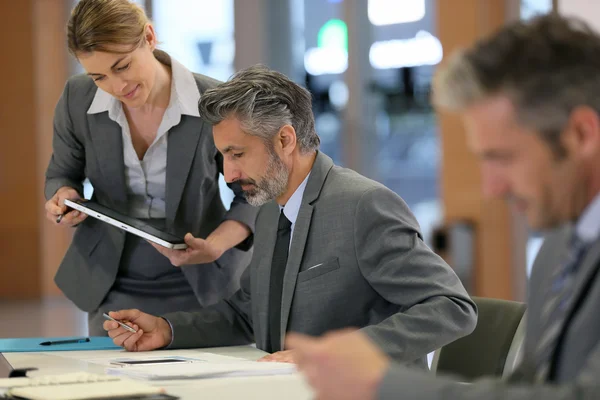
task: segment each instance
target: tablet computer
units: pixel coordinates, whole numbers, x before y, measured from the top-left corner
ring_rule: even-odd
[[[81,200],[74,201],[65,199],[64,203],[66,206],[79,211],[128,232],[170,249],[183,249],[187,248],[184,239],[158,229],[149,224],[134,218],[119,213],[93,201]]]

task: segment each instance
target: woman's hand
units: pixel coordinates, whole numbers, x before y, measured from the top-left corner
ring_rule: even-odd
[[[75,201],[81,199],[81,197],[77,191],[71,187],[63,186],[56,192],[54,196],[45,203],[46,218],[55,224],[72,227],[77,225],[83,221],[88,215],[72,209],[69,211],[68,207],[64,204],[64,200],[67,199]]]

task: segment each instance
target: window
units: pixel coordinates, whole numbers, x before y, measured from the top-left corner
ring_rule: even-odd
[[[233,64],[235,51],[234,34],[234,21],[233,0],[153,0],[153,19],[159,43],[159,48],[165,51],[193,72],[203,74],[223,81],[228,79],[234,72]],[[234,196],[221,175],[219,181],[222,200],[225,207],[228,208]]]

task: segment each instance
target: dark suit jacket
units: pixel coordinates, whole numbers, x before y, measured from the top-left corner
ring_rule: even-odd
[[[542,336],[540,315],[553,281],[552,277],[561,266],[561,261],[573,228],[569,225],[552,233],[547,237],[535,261],[530,281],[530,289],[526,322],[526,335],[523,361],[506,383],[488,379],[468,385],[459,384],[446,379],[437,379],[410,371],[397,365],[390,369],[380,389],[379,398],[387,400],[404,398],[429,400],[446,399],[508,399],[539,399],[550,400],[583,399],[600,399],[600,389],[600,239],[597,240],[587,252],[580,266],[575,286],[576,299],[569,312],[569,316],[562,327],[552,366],[553,374],[548,376],[546,382],[536,382],[533,356],[536,346]]]
[[[315,335],[343,327],[360,327],[394,358],[426,367],[426,354],[472,331],[476,322],[476,309],[453,270],[423,243],[416,220],[403,200],[389,189],[350,170],[334,166],[332,160],[322,153],[318,153],[305,189],[294,232],[284,278],[281,308],[281,332],[294,331]],[[232,298],[195,313],[175,313],[164,316],[172,323],[174,331],[173,347],[202,347],[239,344],[255,342],[260,349],[267,349],[270,272],[280,208],[274,201],[262,207],[257,218],[255,248],[251,264],[242,277],[242,287]]]
[[[94,189],[93,198],[99,203],[126,214],[128,210],[124,168],[122,134],[120,126],[109,118],[108,113],[87,114],[97,89],[92,79],[82,74],[69,79],[55,111],[53,146],[53,154],[46,172],[45,196],[49,200],[61,186],[70,186],[83,194],[82,182],[88,177]],[[225,219],[238,220],[253,229],[258,209],[247,204],[238,185],[232,186],[236,196],[229,211],[225,210],[219,195],[218,175],[222,168],[222,159],[214,145],[211,125],[196,117],[183,114],[180,123],[168,132],[166,184],[166,222],[168,231],[181,237],[190,231],[194,236],[205,238]],[[98,307],[115,280],[125,239],[125,232],[93,218],[87,218],[76,230],[71,244],[55,277],[58,287],[83,311],[93,311]],[[239,278],[251,259],[251,238],[236,249],[231,249],[215,262],[205,265],[181,267],[202,306],[207,306],[231,295],[239,288]],[[220,82],[196,73],[195,79],[201,94]]]

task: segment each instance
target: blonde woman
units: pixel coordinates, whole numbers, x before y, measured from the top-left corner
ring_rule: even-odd
[[[47,219],[60,226],[76,228],[72,242],[55,277],[56,284],[79,308],[89,313],[89,330],[91,335],[104,335],[102,313],[125,308],[137,308],[153,314],[199,309],[231,295],[239,286],[239,277],[249,261],[257,209],[247,204],[238,185],[232,185],[235,197],[228,212],[220,199],[218,177],[222,170],[222,158],[214,146],[211,127],[199,116],[198,103],[203,91],[220,83],[208,77],[192,73],[166,53],[157,49],[157,38],[153,27],[141,8],[128,0],[81,0],[72,11],[67,27],[69,52],[76,57],[87,73],[69,78],[55,111],[53,146],[53,154],[46,173],[45,191]],[[80,199],[83,195],[83,181],[87,178],[92,183],[94,200],[117,211],[146,221],[173,234],[184,236],[189,248],[168,259],[144,240],[63,206],[64,199]]]

